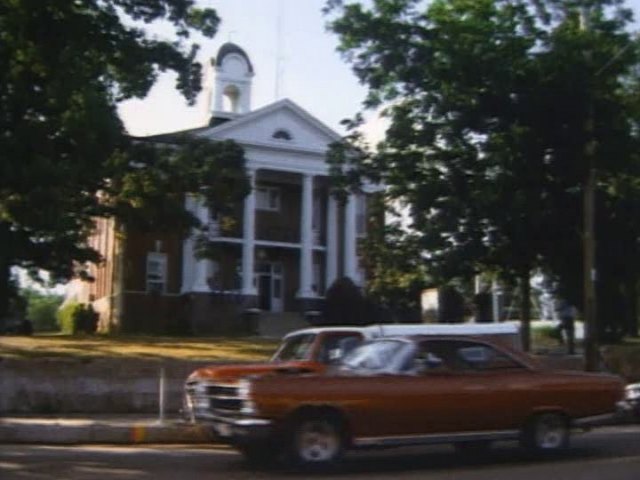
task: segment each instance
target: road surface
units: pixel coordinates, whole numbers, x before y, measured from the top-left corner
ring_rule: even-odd
[[[329,478],[333,479],[452,480],[587,480],[594,479],[617,480],[640,480],[640,424],[607,428],[574,437],[571,449],[561,455],[537,458],[521,450],[513,443],[498,444],[480,459],[456,453],[450,446],[444,446],[350,453],[338,471],[314,475],[314,479]],[[15,445],[0,445],[0,480],[42,479],[97,480],[121,479],[132,480],[163,480],[228,479],[232,480],[309,478],[309,475],[279,470],[257,470],[246,464],[241,456],[229,449],[206,446],[138,446],[124,447],[89,445],[77,446]]]

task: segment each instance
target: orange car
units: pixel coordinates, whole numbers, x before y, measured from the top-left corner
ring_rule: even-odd
[[[385,324],[361,327],[355,326],[339,326],[306,328],[288,333],[269,362],[252,364],[215,365],[199,368],[190,374],[185,386],[187,397],[194,392],[194,388],[205,382],[209,385],[232,383],[247,375],[269,373],[300,373],[323,372],[329,365],[339,362],[342,357],[362,341],[389,336],[425,334],[432,335],[453,335],[476,336],[492,339],[517,349],[521,342],[519,327],[513,321],[496,324]]]
[[[322,373],[330,366],[340,362],[343,356],[364,341],[386,336],[409,335],[413,334],[478,336],[491,339],[516,348],[521,344],[519,326],[514,323],[507,322],[496,324],[385,324],[361,327],[355,326],[338,326],[307,328],[291,332],[284,337],[281,344],[269,362],[249,364],[214,365],[200,368],[191,373],[186,381],[183,410],[186,418],[194,422],[210,422],[212,415],[210,408],[210,397],[217,392],[235,388],[235,384],[242,378],[251,375],[271,373],[288,374],[311,373]]]
[[[459,448],[482,449],[495,440],[520,440],[523,445],[539,451],[554,451],[568,446],[571,428],[591,426],[615,413],[617,402],[623,398],[624,384],[620,378],[607,374],[570,371],[552,371],[541,368],[526,354],[487,340],[456,336],[415,336],[383,338],[365,343],[348,354],[340,366],[324,374],[282,375],[259,375],[212,393],[207,399],[212,424],[221,439],[239,450],[252,460],[272,458],[282,453],[295,463],[308,466],[322,466],[336,462],[348,448],[454,443]]]

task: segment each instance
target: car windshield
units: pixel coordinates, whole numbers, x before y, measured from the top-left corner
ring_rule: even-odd
[[[309,333],[292,336],[285,339],[283,343],[271,359],[272,362],[294,361],[309,360],[311,357],[312,349],[317,334]]]
[[[377,372],[391,372],[398,371],[400,366],[411,350],[411,345],[405,342],[397,340],[380,340],[372,342],[366,343],[356,348],[343,359],[342,364],[345,367],[352,370],[363,370]]]

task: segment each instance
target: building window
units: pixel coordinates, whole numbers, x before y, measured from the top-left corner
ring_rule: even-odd
[[[165,293],[167,280],[167,256],[165,253],[151,252],[147,254],[146,273],[146,290],[150,293]]]
[[[260,210],[275,211],[280,211],[281,195],[280,189],[273,187],[256,187],[256,209]]]
[[[293,137],[292,136],[287,130],[283,129],[278,129],[273,133],[272,137],[275,139],[290,141],[291,141]]]

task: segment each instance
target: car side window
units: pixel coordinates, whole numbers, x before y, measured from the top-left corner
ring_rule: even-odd
[[[459,364],[463,366],[462,370],[489,371],[524,368],[521,364],[505,354],[488,345],[468,343],[459,345],[456,353],[460,360]]]
[[[414,370],[418,373],[429,373],[454,371],[455,367],[452,361],[453,357],[453,352],[455,345],[447,341],[432,341],[428,342],[423,342],[417,350],[414,360]]]
[[[525,367],[514,359],[489,345],[467,341],[447,340],[430,340],[421,344],[415,360],[416,369],[423,373],[448,371],[453,372],[486,371],[492,371],[508,369],[521,369]]]
[[[338,335],[326,335],[323,341],[319,358],[320,362],[330,364],[338,363],[343,357],[361,343],[362,339],[361,334],[340,334]]]
[[[355,349],[343,360],[343,365],[351,369],[360,370],[376,371],[380,372],[400,368],[397,363],[401,361],[402,357],[401,353],[410,345],[406,342],[395,340],[381,340],[367,343]]]

